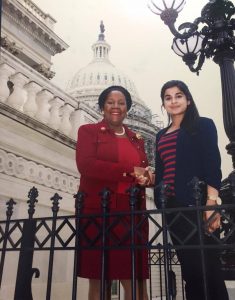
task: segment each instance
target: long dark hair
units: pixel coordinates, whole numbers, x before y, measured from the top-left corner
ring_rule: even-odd
[[[185,129],[190,133],[194,133],[196,129],[199,117],[199,113],[190,91],[189,90],[188,86],[183,82],[179,80],[173,80],[166,82],[162,87],[161,92],[162,106],[164,103],[164,99],[165,91],[170,88],[174,87],[178,87],[178,89],[182,92],[183,92],[187,99],[190,103],[187,107],[184,117],[181,123],[181,127]],[[169,114],[168,113],[168,124],[169,126],[171,122],[171,118]]]

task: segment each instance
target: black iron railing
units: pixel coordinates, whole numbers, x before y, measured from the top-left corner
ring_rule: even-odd
[[[7,202],[6,219],[0,222],[0,249],[1,253],[0,268],[0,285],[2,285],[4,272],[7,268],[6,257],[10,252],[19,253],[19,258],[15,285],[14,300],[32,300],[32,277],[40,278],[40,266],[34,269],[33,258],[36,251],[48,251],[48,259],[47,282],[45,294],[45,300],[52,299],[51,292],[53,283],[54,257],[56,251],[71,251],[74,260],[72,274],[71,292],[73,300],[77,299],[79,290],[77,282],[78,264],[78,256],[81,249],[102,250],[101,262],[102,266],[100,275],[101,283],[100,299],[105,300],[107,253],[113,249],[130,249],[132,262],[131,268],[132,290],[132,300],[136,299],[136,272],[135,268],[136,250],[141,249],[147,249],[149,254],[149,268],[150,272],[149,289],[149,296],[152,300],[155,296],[153,292],[156,284],[158,288],[158,298],[163,299],[175,299],[177,293],[182,289],[182,299],[185,299],[183,288],[184,286],[182,279],[177,279],[173,268],[179,265],[175,250],[184,249],[200,249],[202,258],[203,274],[205,275],[204,250],[215,248],[224,251],[235,248],[234,236],[235,224],[232,215],[235,209],[235,204],[228,204],[220,206],[213,206],[209,209],[221,214],[223,222],[220,232],[220,239],[217,235],[211,234],[214,239],[214,245],[207,245],[203,239],[205,227],[201,217],[205,207],[200,205],[200,194],[195,187],[195,197],[197,205],[193,207],[175,208],[166,208],[166,199],[163,192],[161,197],[162,205],[161,209],[138,211],[136,207],[138,188],[132,187],[129,192],[130,200],[130,212],[109,213],[109,191],[104,189],[101,194],[101,202],[102,212],[98,214],[82,214],[83,203],[85,199],[84,193],[75,194],[75,215],[59,216],[59,202],[63,200],[57,193],[51,198],[52,204],[52,217],[34,218],[35,206],[37,202],[38,192],[35,188],[30,189],[28,204],[28,219],[13,219],[13,212],[15,201],[11,199]],[[179,239],[179,243],[174,248],[170,242],[168,233],[174,225],[174,219],[191,211],[197,212],[198,224],[192,226],[192,235],[197,231],[199,235],[199,245],[190,245]],[[131,219],[130,226],[124,226],[125,230],[122,237],[118,239],[113,236],[114,229],[121,224],[125,224],[125,220],[127,216]],[[141,239],[142,230],[147,221],[151,228],[148,242]],[[235,270],[224,262],[223,267],[231,279],[235,279]],[[90,226],[96,226],[97,234],[91,239],[87,233]],[[174,213],[174,218],[171,223],[165,221],[170,213]],[[152,273],[157,274],[158,280],[153,280]],[[102,218],[103,222],[97,223],[97,218]],[[184,218],[190,224],[192,220]],[[129,245],[125,243],[126,239],[130,241]],[[207,288],[205,276],[205,293]]]

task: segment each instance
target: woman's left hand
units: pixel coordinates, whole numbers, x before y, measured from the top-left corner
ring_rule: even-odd
[[[136,183],[142,186],[148,186],[150,181],[149,182],[149,178],[144,176],[145,175],[136,175],[135,179]]]
[[[212,233],[213,232],[219,228],[220,228],[221,222],[221,215],[213,210],[206,210],[208,211],[204,211],[204,221],[207,222],[208,222],[206,228],[206,229],[208,233]],[[211,200],[207,200],[206,206],[212,206],[217,204],[216,201]]]

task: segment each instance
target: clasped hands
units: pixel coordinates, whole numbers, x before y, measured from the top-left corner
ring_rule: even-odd
[[[131,173],[131,177],[132,175],[135,179],[136,183],[142,186],[144,186],[148,187],[154,185],[155,179],[155,174],[153,174],[150,168],[151,167],[142,168],[144,167],[134,167],[134,172]]]

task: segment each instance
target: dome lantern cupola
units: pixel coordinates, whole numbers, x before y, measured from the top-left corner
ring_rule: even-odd
[[[98,41],[92,45],[92,49],[94,53],[94,60],[108,60],[109,62],[109,52],[111,48],[109,44],[105,41],[105,34],[104,36],[105,28],[103,22],[104,21],[101,21],[100,26],[100,33],[98,37]]]

